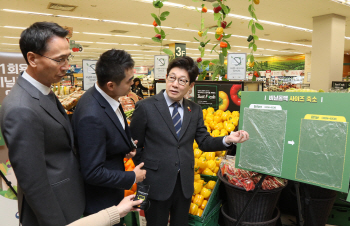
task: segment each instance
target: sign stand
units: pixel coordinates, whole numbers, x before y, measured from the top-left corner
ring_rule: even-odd
[[[1,170],[0,171],[0,175],[3,179],[7,185],[17,197],[17,193],[14,189],[11,184],[13,184],[11,182],[7,180],[6,176],[3,174]]]

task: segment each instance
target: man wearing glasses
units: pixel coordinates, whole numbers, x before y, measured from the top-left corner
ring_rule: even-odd
[[[138,102],[131,122],[131,130],[133,138],[138,141],[137,153],[134,159],[136,163],[144,162],[144,167],[147,171],[147,176],[143,183],[151,186],[148,197],[150,201],[150,205],[149,209],[145,211],[148,226],[167,226],[169,214],[170,213],[170,226],[181,226],[188,225],[188,213],[191,201],[191,197],[194,191],[193,183],[194,173],[194,165],[193,142],[195,139],[198,144],[200,149],[204,151],[217,151],[229,148],[235,143],[241,143],[249,139],[248,133],[244,131],[238,131],[228,136],[215,138],[211,137],[204,125],[202,111],[201,107],[197,104],[184,98],[184,96],[194,85],[195,80],[198,75],[198,67],[190,57],[181,57],[174,60],[170,63],[167,70],[166,89],[154,96]]]
[[[80,218],[84,211],[85,201],[83,183],[77,160],[74,153],[74,142],[72,129],[67,116],[61,104],[50,89],[51,84],[59,82],[66,73],[69,66],[69,61],[72,57],[66,37],[68,32],[57,24],[45,22],[37,22],[22,32],[20,40],[20,48],[28,66],[27,70],[19,76],[17,82],[3,102],[0,114],[1,129],[7,146],[9,150],[9,157],[18,181],[18,198],[20,221],[24,226],[59,226],[66,225]]]

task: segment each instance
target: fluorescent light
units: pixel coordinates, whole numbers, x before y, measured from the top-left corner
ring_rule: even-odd
[[[101,20],[104,22],[118,23],[121,24],[136,25],[140,25],[137,23],[129,22],[121,21],[107,20]]]
[[[94,18],[82,17],[69,16],[65,15],[56,15],[56,17],[71,18],[75,19],[88,20],[98,21],[99,19]]]
[[[182,8],[186,6],[182,4],[173,3],[169,2],[165,2],[162,4],[173,7]]]
[[[41,13],[35,12],[25,11],[15,10],[7,9],[3,9],[3,11],[18,13],[28,14],[43,15],[47,16],[51,16],[54,14]]]
[[[6,28],[18,29],[22,29],[23,30],[27,28],[28,27],[22,27],[8,26],[3,26]]]
[[[259,38],[260,41],[265,41],[270,42],[272,40]]]
[[[76,43],[93,43],[95,42],[85,41],[79,41],[75,40]]]
[[[84,34],[95,35],[108,36],[113,36],[110,34],[96,33],[84,32],[82,33]]]
[[[345,37],[345,39],[350,40],[350,37]]]
[[[272,40],[272,42],[284,44],[289,44],[289,42],[285,42],[281,41]]]
[[[119,35],[114,35],[112,36],[120,37],[133,38],[141,38],[143,37],[137,36],[133,36]]]
[[[6,36],[2,36],[5,38],[16,39],[20,39],[20,37],[14,37]]]
[[[96,42],[96,44],[102,44],[115,45],[121,45],[118,43],[110,43],[100,42]]]
[[[16,44],[6,43],[0,43],[3,45],[17,45],[18,46],[20,44]]]
[[[179,40],[175,40],[171,39],[169,41],[182,42],[191,42],[189,41]]]

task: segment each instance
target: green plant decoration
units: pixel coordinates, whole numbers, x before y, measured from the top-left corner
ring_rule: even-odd
[[[203,14],[207,12],[207,8],[203,2],[203,0],[191,0],[194,2],[202,2],[201,6],[201,10],[197,9],[195,10],[201,14],[201,23],[200,28],[197,27],[199,31],[198,30],[198,34],[199,38],[194,37],[194,39],[198,42],[199,42],[198,50],[200,51],[201,56],[197,58],[198,67],[203,70],[198,77],[199,82],[200,81],[205,79],[207,73],[205,69],[209,65],[210,61],[208,60],[203,61],[202,58],[204,57],[205,53],[205,49],[206,45],[210,42],[210,39],[208,39],[207,33],[209,29],[204,30],[205,28]]]
[[[215,39],[220,40],[220,44],[215,44],[211,51],[211,54],[214,50],[218,55],[220,59],[215,59],[210,62],[213,64],[213,73],[212,80],[219,80],[219,76],[223,79],[221,80],[228,81],[224,77],[226,73],[226,68],[224,63],[225,59],[227,56],[228,50],[232,48],[231,47],[227,39],[229,39],[230,38],[232,34],[226,34],[225,29],[229,28],[232,23],[232,21],[228,23],[225,20],[226,16],[230,13],[230,9],[227,5],[223,4],[227,1],[226,0],[220,1],[222,0],[215,0],[217,1],[212,4],[213,6],[214,16],[214,20],[217,21],[218,28],[216,30],[215,35]],[[218,45],[220,48],[219,52],[216,49]]]
[[[252,81],[256,81],[256,77],[260,77],[259,68],[259,63],[255,62],[254,57],[254,52],[256,52],[258,48],[255,42],[259,40],[259,39],[257,35],[256,34],[256,29],[260,30],[264,30],[263,26],[262,25],[258,23],[258,21],[257,17],[255,13],[255,5],[259,4],[261,2],[257,0],[249,0],[247,1],[251,2],[248,8],[248,10],[252,18],[249,22],[248,25],[248,30],[250,27],[251,31],[251,35],[248,36],[247,40],[249,43],[248,47],[252,50],[251,51],[247,58],[250,62],[248,65],[253,72],[254,70]]]
[[[169,49],[167,48],[163,48],[163,41],[167,35],[165,33],[161,26],[163,20],[164,22],[166,19],[170,14],[170,12],[168,11],[161,12],[161,8],[163,7],[163,2],[168,1],[166,0],[154,0],[153,2],[153,6],[156,8],[158,8],[158,15],[151,13],[151,15],[154,19],[153,26],[154,26],[154,30],[156,34],[152,39],[155,42],[160,43],[161,47],[160,49],[160,53],[161,55],[162,51],[167,54],[171,57],[175,57],[174,56],[173,52]]]

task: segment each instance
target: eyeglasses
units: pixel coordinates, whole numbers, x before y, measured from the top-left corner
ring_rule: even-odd
[[[176,77],[172,75],[169,75],[167,78],[168,81],[172,83],[176,80],[177,80],[180,85],[185,86],[189,81],[184,78],[180,78],[176,79]]]
[[[47,58],[56,62],[61,66],[63,66],[67,60],[68,64],[74,57],[74,56],[70,54],[68,57],[59,59],[53,59],[44,55],[37,53],[36,54],[41,56]]]

